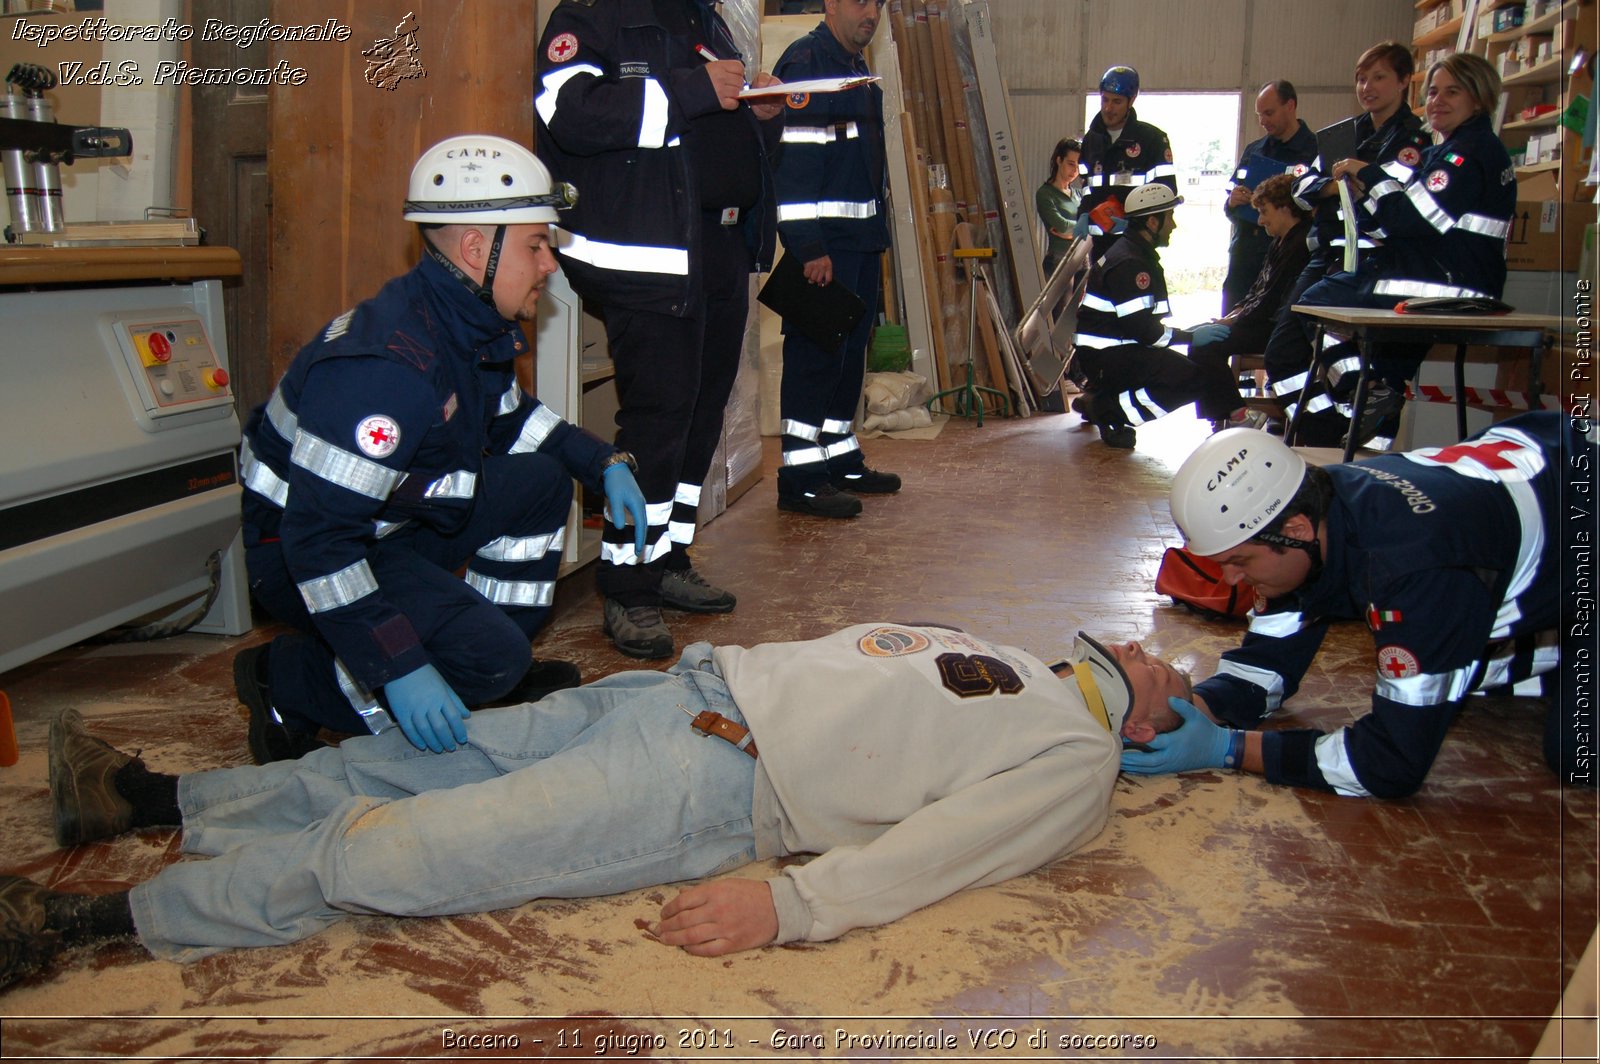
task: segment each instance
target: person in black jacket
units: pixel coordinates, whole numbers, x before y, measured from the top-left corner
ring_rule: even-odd
[[[724,411],[736,375],[748,317],[749,273],[770,268],[775,239],[771,158],[780,146],[783,106],[780,95],[742,101],[746,70],[726,24],[705,0],[565,0],[551,13],[536,56],[537,154],[583,192],[563,222],[557,254],[574,290],[604,318],[619,402],[617,446],[634,454],[649,510],[646,547],[637,551],[630,532],[606,527],[596,581],[604,598],[605,630],[622,653],[639,658],[666,658],[674,647],[660,607],[697,612],[730,612],[737,599],[701,578],[689,556],[701,491],[721,435]],[[757,88],[775,81],[764,71],[751,80]]]
[[[1338,196],[1338,183],[1329,172],[1339,160],[1321,158],[1320,153],[1307,172],[1296,179],[1295,198],[1303,208],[1314,212],[1313,228],[1307,240],[1311,256],[1304,270],[1288,292],[1263,355],[1270,392],[1286,404],[1286,412],[1292,415],[1312,362],[1311,331],[1302,318],[1288,312],[1308,287],[1343,268],[1344,224]],[[1398,180],[1405,181],[1431,141],[1419,118],[1405,105],[1414,65],[1409,46],[1386,40],[1367,49],[1356,63],[1355,91],[1363,112],[1354,118],[1358,140],[1356,159],[1377,164]],[[1313,422],[1300,422],[1306,442],[1336,443],[1342,426],[1317,427]],[[1369,218],[1359,217],[1359,254],[1371,255],[1381,240]],[[1332,401],[1317,400],[1317,407],[1324,408]]]
[[[785,323],[781,404],[783,458],[778,477],[778,509],[832,518],[852,517],[861,511],[860,494],[893,494],[902,486],[899,476],[867,467],[852,425],[864,381],[866,349],[878,307],[882,251],[889,246],[882,90],[873,82],[840,92],[787,95],[783,154],[777,173],[779,234],[787,254],[797,256],[807,281],[821,287],[836,281],[859,297],[867,309],[851,334],[829,349]],[[864,53],[878,25],[884,0],[826,0],[824,22],[788,47],[774,68],[781,82],[870,75]]]
[[[1133,67],[1118,65],[1108,68],[1100,81],[1101,107],[1082,140],[1081,164],[1086,186],[1078,217],[1094,240],[1095,256],[1104,255],[1114,231],[1113,221],[1122,214],[1123,202],[1133,189],[1155,181],[1178,193],[1177,174],[1167,133],[1158,127],[1139,120],[1133,105],[1141,88],[1139,74]]]
[[[1375,231],[1388,239],[1355,273],[1336,273],[1304,291],[1300,302],[1310,305],[1390,308],[1407,299],[1431,297],[1500,298],[1506,281],[1505,246],[1516,204],[1515,172],[1508,153],[1493,129],[1491,117],[1500,95],[1500,78],[1488,61],[1468,53],[1455,53],[1429,68],[1425,113],[1440,143],[1425,150],[1406,181],[1392,176],[1384,166],[1346,159],[1333,166],[1334,179],[1349,181],[1357,194],[1356,209],[1375,221]],[[1427,349],[1427,344],[1384,344],[1375,355],[1362,423],[1354,427],[1358,444],[1394,434],[1407,380],[1414,376]],[[1327,368],[1328,390],[1335,403],[1327,415],[1346,425],[1359,362],[1353,342],[1327,346],[1316,356]]]
[[[1074,399],[1071,407],[1098,428],[1102,441],[1113,448],[1130,449],[1136,445],[1135,425],[1152,420],[1197,400],[1207,409],[1231,410],[1240,403],[1237,388],[1227,373],[1197,363],[1171,348],[1173,344],[1206,344],[1227,338],[1229,326],[1210,322],[1192,330],[1170,329],[1162,320],[1169,312],[1166,282],[1158,251],[1167,245],[1176,226],[1173,212],[1182,199],[1163,183],[1151,182],[1128,193],[1125,210],[1128,228],[1105,255],[1094,262],[1078,316],[1075,357],[1086,375],[1089,392]]]

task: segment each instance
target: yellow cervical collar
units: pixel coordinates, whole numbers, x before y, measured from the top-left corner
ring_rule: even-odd
[[[1090,666],[1087,662],[1072,663],[1073,673],[1091,714],[1108,732],[1112,730],[1105,704]]]

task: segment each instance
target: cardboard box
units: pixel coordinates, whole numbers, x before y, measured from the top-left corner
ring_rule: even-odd
[[[1595,207],[1589,203],[1519,200],[1512,222],[1512,232],[1507,244],[1507,264],[1510,269],[1523,270],[1576,271],[1581,257],[1586,227],[1595,221]]]
[[[1530,202],[1540,202],[1561,199],[1558,179],[1558,170],[1544,170],[1525,176],[1519,176],[1517,180],[1517,192],[1519,201]],[[1534,149],[1533,142],[1534,138],[1529,137],[1529,151]]]

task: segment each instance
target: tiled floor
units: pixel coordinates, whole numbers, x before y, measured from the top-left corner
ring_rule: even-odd
[[[5,1055],[418,1055],[453,1052],[443,1030],[501,1037],[500,1047],[477,1055],[596,1056],[605,1035],[653,1057],[728,1059],[743,1055],[979,1056],[1525,1057],[1533,1048],[1596,924],[1596,795],[1559,790],[1539,757],[1539,704],[1502,698],[1476,702],[1455,727],[1424,791],[1410,800],[1382,803],[1287,791],[1222,772],[1119,782],[1108,829],[1084,851],[1030,876],[946,901],[887,928],[854,932],[837,942],[697,961],[644,941],[632,921],[651,916],[664,891],[443,920],[354,919],[295,946],[239,952],[184,966],[152,961],[133,945],[69,957],[0,998]],[[1192,420],[1143,429],[1137,452],[1111,452],[1069,415],[948,426],[936,441],[868,441],[869,460],[906,478],[899,497],[867,499],[863,517],[837,523],[777,513],[770,475],[701,534],[700,569],[741,596],[733,615],[675,619],[679,641],[750,642],[805,637],[869,619],[944,620],[1047,655],[1065,648],[1079,627],[1112,640],[1136,636],[1203,676],[1240,630],[1179,611],[1150,589],[1158,557],[1176,538],[1163,495],[1172,471],[1202,431]],[[129,885],[177,857],[171,834],[143,834],[58,853],[51,846],[42,747],[49,716],[61,705],[79,705],[94,731],[171,772],[245,761],[229,670],[233,650],[270,634],[263,628],[242,640],[186,635],[156,644],[75,647],[0,677],[15,707],[23,760],[0,774],[1,867],[88,892]],[[1361,710],[1370,689],[1371,642],[1358,625],[1330,637],[1288,719],[1331,727]],[[563,582],[556,619],[535,652],[576,659],[591,677],[630,666],[603,639],[587,573]],[[1081,1048],[1074,1038],[1154,1037],[1155,1048]],[[773,1050],[776,1028],[823,1044]],[[993,1028],[991,1050],[970,1049],[968,1028]],[[890,1053],[865,1040],[886,1034],[903,1039]]]

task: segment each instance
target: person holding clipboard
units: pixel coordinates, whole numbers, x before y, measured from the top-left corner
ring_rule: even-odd
[[[1290,311],[1308,287],[1343,268],[1344,222],[1338,196],[1339,183],[1332,170],[1345,158],[1382,167],[1389,175],[1403,184],[1431,141],[1420,120],[1405,103],[1414,64],[1409,46],[1386,40],[1367,49],[1357,60],[1355,86],[1362,113],[1318,132],[1319,155],[1308,171],[1297,180],[1293,194],[1302,208],[1314,211],[1312,232],[1307,242],[1312,254],[1304,271],[1288,293],[1263,355],[1270,392],[1286,404],[1290,416],[1312,363],[1311,329]],[[1308,399],[1308,409],[1297,425],[1303,442],[1315,445],[1337,445],[1345,417],[1332,410],[1332,400],[1320,393]],[[1377,245],[1369,228],[1362,243],[1369,249]],[[1344,137],[1347,148],[1334,146],[1339,137]]]
[[[1317,155],[1317,138],[1297,113],[1297,93],[1291,82],[1279,79],[1261,88],[1256,100],[1256,119],[1266,135],[1246,146],[1230,183],[1224,212],[1232,224],[1228,271],[1222,286],[1222,311],[1225,316],[1244,299],[1261,271],[1274,238],[1261,226],[1256,210],[1251,205],[1254,191],[1268,178],[1287,172],[1302,176]]]
[[[787,94],[783,149],[776,174],[778,234],[786,252],[770,283],[791,296],[784,318],[783,372],[780,396],[783,457],[778,476],[778,509],[828,518],[850,518],[862,511],[861,494],[891,494],[901,489],[900,477],[867,467],[852,427],[864,380],[866,348],[878,306],[882,251],[889,246],[886,173],[881,88],[872,80],[840,92]],[[824,78],[869,78],[864,52],[882,18],[883,0],[825,0],[824,20],[812,32],[791,44],[774,66],[774,75],[785,84]],[[848,312],[851,293],[862,306],[841,340],[814,326],[841,307]]]

